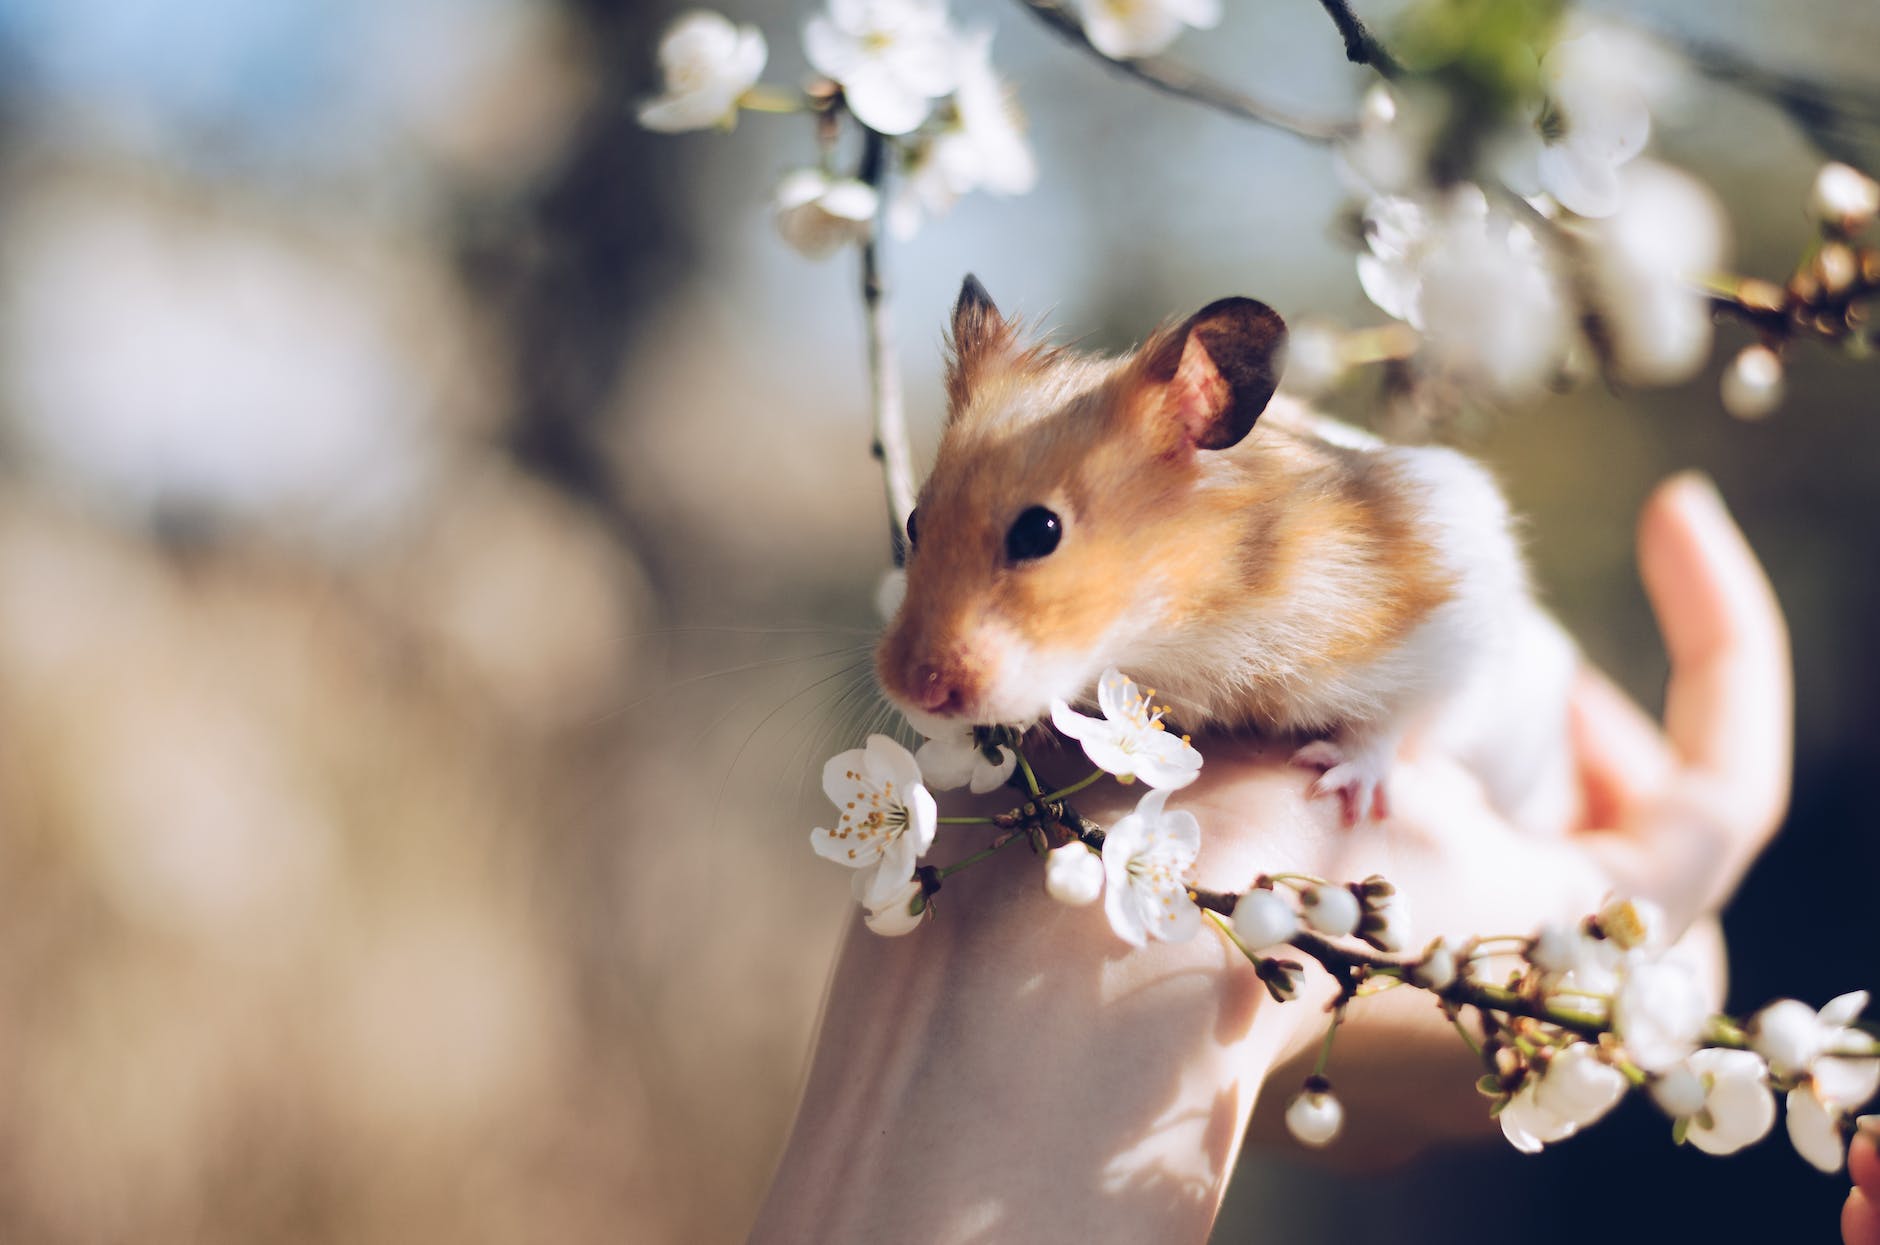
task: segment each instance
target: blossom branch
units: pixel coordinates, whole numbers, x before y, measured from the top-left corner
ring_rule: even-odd
[[[898,359],[894,346],[893,324],[882,261],[882,211],[876,211],[861,242],[861,293],[865,316],[866,350],[869,364],[873,433],[871,452],[880,465],[890,517],[893,558],[897,567],[905,562],[905,527],[915,504],[915,484]],[[866,135],[858,179],[880,193],[886,180],[889,149],[888,141],[882,133],[864,127]]]
[[[1104,62],[1112,70],[1174,97],[1185,99],[1237,118],[1279,129],[1316,143],[1330,143],[1356,134],[1356,124],[1302,116],[1279,108],[1204,76],[1166,57],[1154,55],[1124,60],[1107,56],[1092,43],[1079,19],[1059,0],[1019,0],[1028,11],[1066,41]]]

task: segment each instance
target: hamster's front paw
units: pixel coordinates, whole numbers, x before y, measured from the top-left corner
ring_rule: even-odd
[[[1341,802],[1344,825],[1354,827],[1363,816],[1380,821],[1390,816],[1387,785],[1392,749],[1378,746],[1357,747],[1331,739],[1320,739],[1304,745],[1293,754],[1290,764],[1322,772],[1309,791],[1313,797],[1337,795]]]

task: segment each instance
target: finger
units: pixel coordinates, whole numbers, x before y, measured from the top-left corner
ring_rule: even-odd
[[[1594,826],[1613,826],[1624,820],[1628,810],[1660,793],[1676,767],[1676,759],[1659,728],[1635,703],[1596,669],[1583,665],[1576,675],[1570,701],[1570,734],[1586,806],[1587,823]]]
[[[1771,587],[1712,484],[1702,476],[1687,473],[1662,484],[1647,503],[1640,522],[1639,553],[1642,577],[1665,639],[1672,669],[1666,697],[1666,731],[1673,747],[1747,838],[1771,832],[1786,804],[1790,770],[1792,695],[1787,633]]]
[[[1876,1141],[1876,1134],[1880,1132],[1880,1126],[1873,1131],[1863,1126],[1854,1139],[1850,1149],[1849,1170],[1855,1185],[1876,1201],[1880,1201],[1880,1141]]]
[[[1880,1245],[1880,1207],[1863,1189],[1857,1188],[1851,1191],[1844,1205],[1841,1224],[1844,1245]]]

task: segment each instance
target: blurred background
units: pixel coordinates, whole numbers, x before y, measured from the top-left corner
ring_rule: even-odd
[[[807,121],[750,115],[731,135],[654,136],[637,128],[667,0],[0,0],[0,1241],[738,1241],[782,1146],[849,883],[806,850],[821,759],[856,742],[877,709],[866,660],[886,542],[870,459],[854,257],[812,264],[776,241],[765,208],[777,175],[814,158]],[[1754,425],[1724,415],[1712,370],[1683,389],[1616,395],[1595,387],[1449,430],[1497,467],[1523,512],[1546,595],[1596,657],[1654,707],[1665,667],[1631,561],[1631,524],[1649,486],[1684,466],[1712,473],[1768,565],[1793,626],[1800,695],[1793,818],[1730,912],[1735,1009],[1880,983],[1875,923],[1880,490],[1880,368],[1803,349],[1782,411]],[[937,439],[940,328],[962,272],[975,270],[1003,305],[1106,349],[1228,292],[1354,323],[1374,323],[1335,221],[1345,193],[1325,151],[1119,82],[1006,3],[955,0],[960,21],[996,27],[995,62],[1020,84],[1043,177],[1025,199],[972,198],[889,257],[918,444]],[[1828,1241],[1844,1185],[1805,1166],[1780,1137],[1727,1162],[1671,1149],[1662,1120],[1639,1106],[1534,1160],[1491,1142],[1353,1181],[1286,1152],[1249,1154],[1216,1237],[1355,1242],[1473,1240],[1454,1207],[1543,1243],[1598,1231],[1587,1198],[1631,1207],[1609,1239],[1745,1239],[1756,1224]],[[1801,205],[1821,153],[1766,99],[1698,80],[1682,116],[1659,120],[1656,151],[1706,177],[1729,205],[1740,271],[1783,278],[1813,235]],[[1880,99],[1880,10],[1865,0],[1654,3],[1623,11],[1816,83]],[[1298,108],[1348,115],[1363,87],[1316,4],[1241,6],[1182,56]],[[727,4],[770,36],[772,82],[800,78],[799,7]],[[1835,154],[1880,168],[1880,128],[1853,125]],[[1333,404],[1367,422],[1376,392],[1359,383]],[[1749,338],[1724,326],[1719,358]]]

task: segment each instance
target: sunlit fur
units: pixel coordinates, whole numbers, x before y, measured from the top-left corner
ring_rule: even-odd
[[[969,382],[956,386],[954,410],[919,505],[921,544],[909,560],[907,597],[876,654],[885,692],[920,725],[936,721],[918,710],[917,672],[930,669],[961,692],[958,720],[1024,722],[1041,717],[1054,697],[1079,700],[1109,664],[1156,689],[1182,727],[1226,726],[1339,737],[1354,751],[1390,755],[1407,727],[1465,689],[1479,702],[1483,680],[1505,681],[1520,663],[1515,646],[1556,634],[1529,602],[1525,573],[1501,495],[1479,465],[1447,449],[1393,447],[1365,439],[1277,397],[1241,444],[1221,451],[1196,450],[1183,430],[1173,386],[1146,381],[1132,362],[1072,355],[1018,355],[1009,348],[975,358]],[[1014,517],[1032,505],[1048,506],[1065,521],[1062,543],[1046,558],[1009,565],[1004,536]],[[1469,735],[1497,729],[1501,717],[1478,706]]]

